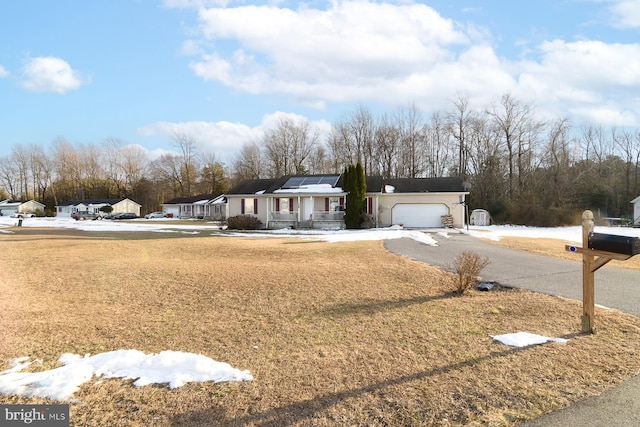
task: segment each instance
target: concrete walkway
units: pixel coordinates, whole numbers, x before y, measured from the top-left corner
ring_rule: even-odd
[[[475,252],[489,259],[490,263],[482,272],[483,279],[497,282],[503,285],[518,287],[538,292],[582,300],[582,276],[581,263],[507,249],[461,233],[448,231],[449,238],[438,235],[437,232],[429,233],[438,243],[438,247],[429,246],[410,239],[385,240],[385,248],[392,252],[445,269],[459,253],[466,250]],[[526,427],[581,426],[640,426],[640,376],[636,376],[621,385],[598,396],[577,403],[565,409],[548,414],[538,419],[522,424]],[[617,309],[640,317],[640,272],[606,266],[595,272],[595,303]],[[564,248],[564,243],[559,241],[558,245]],[[576,322],[578,328],[580,321],[577,317]],[[597,329],[597,316],[594,323]]]

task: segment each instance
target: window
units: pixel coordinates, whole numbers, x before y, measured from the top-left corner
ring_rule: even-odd
[[[325,198],[325,211],[330,212],[335,212],[344,210],[344,197],[327,197],[329,198]]]
[[[254,198],[250,198],[246,199],[241,199],[241,214],[258,214],[258,200]]]
[[[373,213],[373,197],[366,197],[365,200],[365,212],[370,215],[374,214]]]
[[[294,206],[293,198],[276,198],[275,201],[276,206],[275,207],[276,212],[283,213],[288,213],[293,212]]]

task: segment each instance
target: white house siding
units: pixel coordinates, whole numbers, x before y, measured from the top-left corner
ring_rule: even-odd
[[[129,199],[125,199],[113,205],[113,213],[134,213],[138,216],[140,216],[141,205]]]
[[[267,225],[267,218],[268,210],[267,197],[262,195],[240,195],[236,196],[228,196],[228,205],[229,217],[235,217],[233,216],[243,215],[242,208],[242,200],[257,199],[258,203],[257,204],[258,212],[251,214],[245,212],[244,214],[257,217],[262,223],[263,225]]]
[[[632,200],[630,203],[632,203],[634,207],[633,222],[633,226],[637,227],[640,226],[640,196]]]

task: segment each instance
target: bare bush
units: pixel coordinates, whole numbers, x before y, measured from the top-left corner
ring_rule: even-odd
[[[470,251],[463,251],[454,259],[453,264],[449,269],[453,271],[454,275],[454,279],[455,289],[457,293],[462,294],[469,290],[479,277],[481,271],[489,264],[489,260],[480,256],[474,252]]]
[[[262,222],[257,218],[253,216],[247,215],[239,215],[232,217],[228,218],[227,225],[229,229],[246,230],[256,230],[262,228]]]

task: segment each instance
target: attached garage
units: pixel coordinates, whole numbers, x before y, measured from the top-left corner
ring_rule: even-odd
[[[406,228],[436,228],[442,226],[442,216],[450,214],[449,209],[445,204],[433,203],[400,203],[393,206],[392,211],[392,224],[402,224]]]

